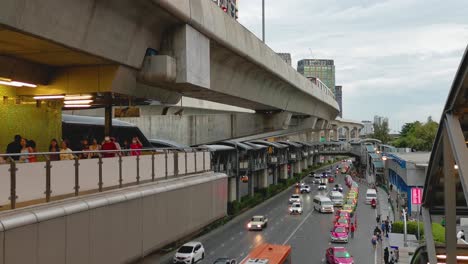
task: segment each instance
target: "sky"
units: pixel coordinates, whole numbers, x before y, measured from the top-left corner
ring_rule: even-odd
[[[298,60],[306,58],[323,59],[334,59],[336,71],[336,85],[343,85],[343,118],[357,120],[373,120],[374,115],[387,116],[392,132],[399,131],[405,122],[425,121],[429,115],[435,120],[440,120],[442,110],[461,58],[468,43],[468,0],[286,0],[266,0],[266,42],[274,51],[291,53],[293,60],[293,67],[296,68]],[[239,22],[261,39],[261,0],[239,0]]]

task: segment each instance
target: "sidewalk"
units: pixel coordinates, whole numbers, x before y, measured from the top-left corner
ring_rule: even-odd
[[[388,202],[388,195],[383,189],[379,187],[378,190],[378,197],[379,211],[381,215],[381,220],[386,220],[388,215],[390,221],[395,221],[395,216],[391,206]],[[398,264],[409,264],[411,260],[411,256],[409,254],[409,248],[399,248],[399,259]],[[380,250],[378,250],[377,255],[377,263],[375,264],[380,264],[384,263],[383,258],[383,251],[385,247],[390,247],[388,238],[384,237]]]

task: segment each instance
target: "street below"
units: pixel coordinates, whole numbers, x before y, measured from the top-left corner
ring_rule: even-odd
[[[313,197],[318,194],[327,195],[336,183],[342,184],[344,188],[343,194],[347,193],[348,189],[344,183],[344,175],[338,174],[335,183],[329,183],[327,191],[317,191],[317,184],[312,184],[312,177],[307,177],[303,180],[311,186],[311,194],[301,194],[304,212],[300,215],[288,215],[288,199],[291,194],[298,192],[296,188],[292,187],[267,201],[237,217],[224,226],[194,240],[202,242],[205,249],[205,259],[199,263],[213,263],[218,257],[228,257],[235,258],[239,262],[243,260],[253,248],[263,243],[282,244],[288,244],[292,246],[292,263],[325,263],[325,250],[332,245],[346,247],[354,259],[354,263],[365,264],[375,263],[376,253],[370,242],[373,230],[376,225],[376,209],[372,209],[370,205],[365,204],[365,193],[368,187],[363,184],[359,186],[360,192],[355,217],[357,217],[357,227],[354,238],[346,244],[330,244],[330,232],[333,226],[334,214],[322,214],[313,210]],[[248,231],[246,227],[250,219],[253,215],[264,215],[269,219],[267,227],[261,231]],[[147,264],[166,263],[172,263],[173,252],[163,256],[150,256],[141,262]],[[318,173],[329,168],[318,170]]]

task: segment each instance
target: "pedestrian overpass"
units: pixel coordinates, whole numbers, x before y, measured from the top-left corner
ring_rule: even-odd
[[[468,91],[468,48],[464,54],[454,79],[444,108],[439,127],[433,147],[427,172],[422,204],[421,213],[424,220],[424,230],[432,230],[431,223],[439,223],[445,218],[445,237],[436,237],[430,232],[425,232],[425,245],[417,251],[411,263],[464,263],[468,257],[467,244],[457,239],[456,234],[458,230],[457,223],[459,218],[468,217],[467,201],[468,195],[468,151],[467,147],[468,135],[467,95]]]

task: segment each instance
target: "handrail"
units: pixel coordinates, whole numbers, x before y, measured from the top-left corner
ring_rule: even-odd
[[[158,180],[204,172],[212,170],[210,149],[204,148],[192,148],[188,149],[172,148],[144,148],[140,149],[102,150],[59,152],[48,152],[0,154],[6,164],[0,167],[2,174],[9,174],[10,178],[0,177],[0,195],[6,195],[9,186],[9,204],[11,209],[16,209],[18,202],[30,202],[44,199],[46,203],[53,199],[52,193],[56,194],[55,198],[59,199],[71,196],[79,196],[81,192],[101,192],[105,190],[116,188],[122,188],[129,185],[151,182]],[[30,162],[22,162],[13,158],[22,156],[32,157],[30,156],[43,157],[44,161]],[[52,161],[51,156],[61,154],[72,154],[73,158],[67,161]],[[0,196],[0,205],[5,205],[7,201],[5,196]],[[80,154],[95,154],[93,158],[87,157],[80,159]],[[126,156],[121,153],[136,152],[138,154]],[[115,157],[105,157],[105,154],[115,153]]]

